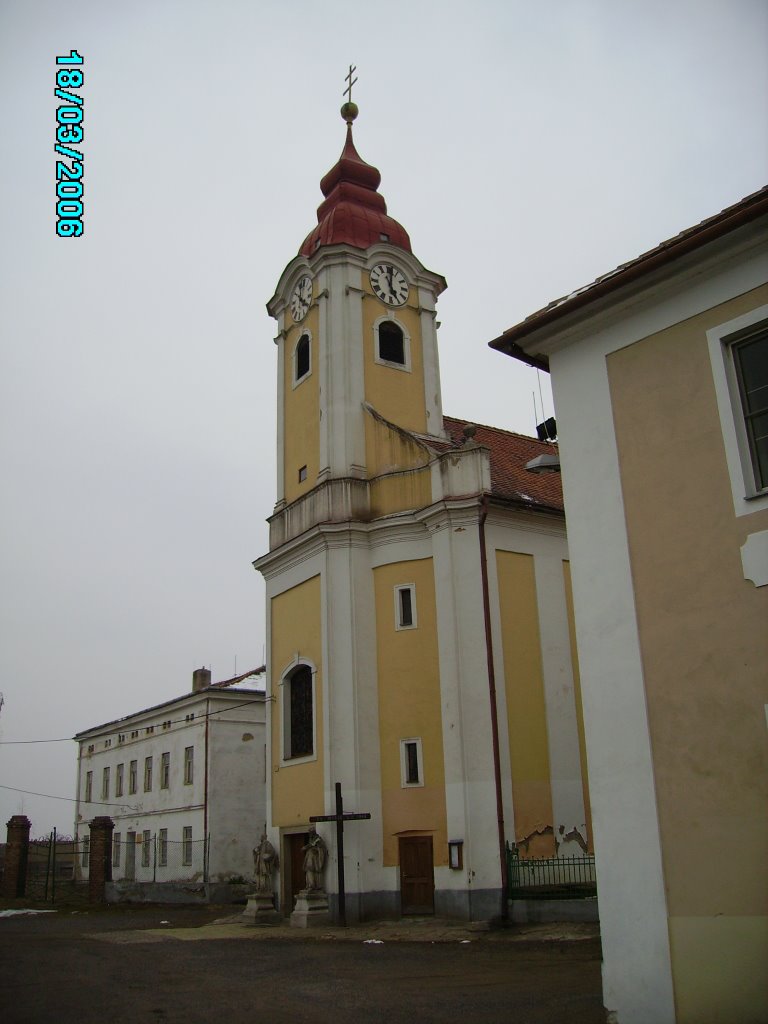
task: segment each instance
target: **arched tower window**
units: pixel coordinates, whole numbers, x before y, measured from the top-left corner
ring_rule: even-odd
[[[308,665],[299,665],[285,681],[283,691],[284,751],[284,759],[313,756],[314,752],[314,701],[312,671]]]
[[[379,360],[403,366],[406,364],[405,337],[403,330],[395,321],[387,319],[381,322],[378,327],[377,338]]]
[[[297,383],[310,372],[310,336],[305,332],[300,338],[296,346],[294,353],[294,381]]]

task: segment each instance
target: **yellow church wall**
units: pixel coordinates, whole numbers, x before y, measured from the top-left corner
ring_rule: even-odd
[[[378,693],[383,827],[383,864],[393,867],[399,863],[398,835],[413,833],[432,833],[435,866],[447,865],[447,828],[435,592],[432,559],[387,564],[373,570],[376,612]],[[402,787],[400,740],[420,737],[422,749],[424,785],[419,787]],[[416,628],[396,630],[395,625],[395,586],[404,584],[415,584]]]
[[[374,323],[387,313],[387,308],[373,296],[369,282],[366,282],[367,297],[363,304],[363,330],[365,393],[366,399],[383,417],[399,426],[417,433],[425,433],[427,428],[420,318],[416,308],[409,305],[394,310],[394,318],[410,337],[410,371],[377,363],[375,359]],[[369,477],[375,474],[381,467],[380,455],[377,451],[377,433],[372,420],[369,416],[365,422],[366,440],[366,461]]]
[[[571,579],[570,562],[564,559],[563,564],[563,571],[568,622],[572,672],[574,685],[574,697],[576,712],[583,797],[586,819],[588,853],[594,853],[588,773],[580,675],[577,649],[573,600]]]
[[[496,555],[504,667],[504,679],[507,707],[507,725],[511,767],[515,838],[524,856],[549,857],[556,853],[553,831],[553,812],[543,671],[541,655],[537,596],[533,555],[497,550]]]
[[[319,313],[315,304],[302,324],[295,325],[289,330],[284,342],[285,347],[283,392],[284,406],[283,439],[285,500],[289,503],[315,487],[319,467],[319,352],[318,335]],[[310,375],[294,388],[294,351],[299,340],[306,331],[310,334]],[[299,482],[299,469],[306,464],[307,469],[306,480]]]
[[[271,602],[271,659],[272,667],[271,696],[273,700],[271,721],[273,825],[283,827],[307,823],[310,815],[324,813],[323,764],[323,700],[321,618],[321,579],[318,575],[273,598]],[[315,743],[316,759],[294,764],[281,764],[282,738],[282,710],[281,675],[296,659],[298,653],[298,658],[309,660],[315,667]]]
[[[380,477],[372,482],[370,491],[371,499],[371,515],[375,518],[410,509],[423,508],[431,503],[431,477],[429,468],[410,472]]]

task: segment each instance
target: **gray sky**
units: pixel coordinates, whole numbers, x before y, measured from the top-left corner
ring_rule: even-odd
[[[486,342],[526,315],[766,184],[768,161],[768,6],[764,0],[523,0],[456,2],[261,2],[255,0],[1,1],[0,10],[3,229],[0,262],[2,496],[0,785],[73,798],[75,744],[9,746],[7,741],[62,737],[187,692],[195,666],[209,664],[216,680],[261,664],[265,639],[263,585],[250,562],[267,549],[266,525],[275,497],[275,328],[265,309],[282,270],[316,221],[320,179],[339,156],[345,132],[338,112],[348,63],[357,64],[355,143],[362,157],[379,168],[390,213],[406,227],[420,261],[449,280],[439,307],[444,410],[448,413],[531,434],[537,374],[487,349]],[[71,241],[55,237],[55,56],[75,48],[83,55],[85,236]],[[0,825],[19,811],[33,819],[33,834],[72,830],[74,805],[0,789]]]

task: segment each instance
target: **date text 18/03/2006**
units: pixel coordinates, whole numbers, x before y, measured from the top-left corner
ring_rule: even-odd
[[[84,81],[83,58],[75,49],[67,56],[56,56],[57,66],[55,96],[62,101],[55,112],[57,122],[55,152],[69,161],[57,159],[56,166],[56,234],[63,237],[80,237],[83,233],[83,152],[72,147],[82,144],[84,136],[84,107],[82,93],[73,91],[81,89]]]

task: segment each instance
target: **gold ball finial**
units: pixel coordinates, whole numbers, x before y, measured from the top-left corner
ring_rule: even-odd
[[[347,124],[351,124],[357,118],[359,111],[357,104],[351,101],[347,101],[342,106],[340,110],[341,115]]]

